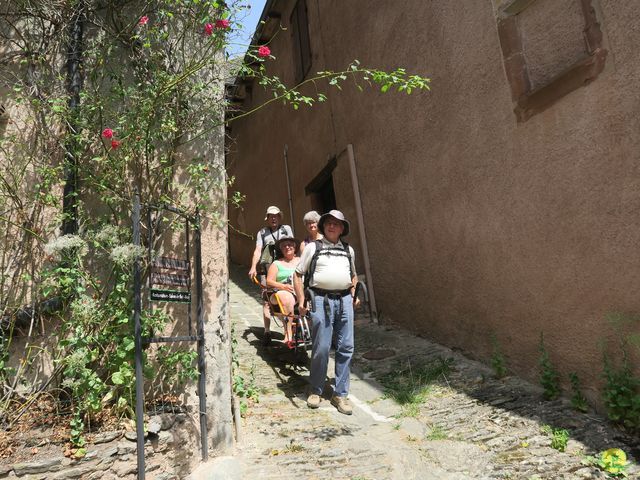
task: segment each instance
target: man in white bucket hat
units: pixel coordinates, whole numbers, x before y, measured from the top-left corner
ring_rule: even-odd
[[[282,225],[283,215],[281,210],[276,206],[269,206],[266,211],[264,219],[266,224],[256,235],[256,245],[252,257],[250,269],[248,273],[249,277],[258,277],[258,281],[265,286],[266,273],[270,265],[275,259],[276,253],[275,244],[280,238],[289,237],[293,237],[293,231],[289,225]],[[271,342],[271,336],[270,327],[271,319],[268,302],[263,305],[263,320],[264,328],[263,345],[268,346]]]
[[[352,415],[352,408],[348,399],[349,387],[350,365],[354,349],[354,308],[358,303],[353,297],[357,281],[354,260],[354,250],[341,238],[349,233],[350,226],[343,213],[337,210],[332,210],[319,218],[318,227],[324,238],[307,245],[296,268],[294,278],[294,286],[300,314],[304,315],[309,309],[312,322],[312,352],[310,372],[310,390],[307,402],[308,408],[319,408],[327,371],[330,349],[335,337],[335,385],[331,402],[341,414]],[[309,296],[305,300],[305,292]]]

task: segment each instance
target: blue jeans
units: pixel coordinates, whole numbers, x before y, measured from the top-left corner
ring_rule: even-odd
[[[349,391],[350,377],[350,365],[354,349],[354,317],[352,296],[350,294],[339,298],[328,298],[328,312],[325,312],[325,296],[315,295],[315,311],[311,311],[312,329],[312,351],[310,375],[311,393],[320,395],[324,387],[329,358],[329,354],[332,343],[335,347],[335,386],[334,395],[342,397],[347,397]]]

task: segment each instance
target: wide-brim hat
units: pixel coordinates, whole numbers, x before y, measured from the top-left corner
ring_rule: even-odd
[[[269,206],[266,211],[264,220],[266,221],[268,217],[269,214],[279,215],[281,218],[283,215],[283,214],[281,210],[276,206]]]
[[[325,236],[324,229],[324,223],[328,217],[333,217],[343,223],[344,227],[343,234],[342,232],[341,236],[347,236],[350,230],[350,223],[346,220],[344,215],[341,211],[337,210],[332,210],[327,213],[323,214],[320,218],[318,222],[318,230]]]
[[[288,237],[283,237],[278,239],[275,243],[276,255],[276,257],[280,257],[284,256],[280,248],[282,242],[289,241],[293,241],[295,244],[295,252],[298,252],[300,247],[301,241],[296,238],[287,236]]]

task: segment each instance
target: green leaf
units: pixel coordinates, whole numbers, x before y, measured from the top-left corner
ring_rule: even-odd
[[[123,372],[118,371],[118,372],[113,373],[112,378],[112,382],[116,385],[123,385],[124,383],[124,377],[122,373]]]

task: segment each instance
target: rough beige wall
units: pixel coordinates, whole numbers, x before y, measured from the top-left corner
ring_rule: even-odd
[[[635,292],[640,264],[634,249],[640,239],[639,108],[640,63],[634,46],[640,42],[640,15],[630,2],[599,2],[610,53],[604,73],[593,83],[570,93],[547,110],[520,124],[516,122],[509,86],[505,77],[493,8],[489,2],[409,2],[401,9],[390,2],[309,1],[311,44],[314,53],[312,71],[341,67],[353,59],[384,68],[403,67],[432,76],[432,93],[407,97],[346,89],[312,112],[273,108],[232,128],[241,149],[233,160],[239,188],[249,187],[244,215],[257,231],[264,204],[287,200],[278,175],[270,181],[261,172],[287,142],[303,163],[292,175],[295,206],[306,204],[302,189],[325,164],[327,155],[336,155],[349,143],[354,144],[378,306],[387,318],[486,360],[491,356],[491,335],[495,335],[514,373],[537,379],[538,340],[543,331],[551,357],[564,374],[575,370],[590,390],[601,385],[601,338],[614,339],[604,315],[616,311],[634,313],[640,311],[640,300]],[[282,74],[292,67],[282,38],[276,38],[274,73]],[[245,244],[231,239],[232,260],[246,263],[249,254]]]

